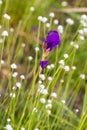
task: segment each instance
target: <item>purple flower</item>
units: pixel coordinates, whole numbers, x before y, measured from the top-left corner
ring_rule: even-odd
[[[40,60],[40,65],[42,69],[44,69],[48,63],[48,60]]]
[[[50,51],[56,46],[60,44],[60,37],[57,31],[53,30],[49,31],[45,41],[46,45],[46,49],[50,49]]]

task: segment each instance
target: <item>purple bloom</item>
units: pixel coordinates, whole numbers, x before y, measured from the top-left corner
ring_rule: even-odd
[[[42,69],[44,69],[48,63],[48,60],[40,60],[40,65]]]
[[[45,41],[46,43],[46,49],[50,49],[50,52],[55,46],[59,45],[60,41],[60,37],[57,31],[53,30],[52,30],[50,31],[49,31]]]

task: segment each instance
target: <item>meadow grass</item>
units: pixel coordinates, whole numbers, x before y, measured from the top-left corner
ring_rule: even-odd
[[[67,14],[61,13],[62,12],[57,13],[58,9],[69,8],[71,3],[71,7],[77,7],[81,4],[81,0],[77,0],[74,4],[69,1],[65,2],[57,1],[49,0],[51,1],[33,0],[29,1],[27,0],[23,1],[15,0],[8,0],[4,1],[0,0],[0,130],[55,130],[87,130],[87,75],[87,38],[87,15],[73,12]],[[46,67],[42,70],[41,70],[39,62],[43,58],[43,54],[42,43],[44,37],[45,39],[49,30],[55,30],[59,32],[61,43],[51,51],[50,51],[48,56],[46,57],[49,61]],[[85,0],[83,4],[85,7]]]

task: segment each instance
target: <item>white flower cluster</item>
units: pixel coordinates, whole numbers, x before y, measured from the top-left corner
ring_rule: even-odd
[[[68,25],[73,25],[74,24],[74,20],[70,19],[72,18],[67,18],[66,21],[66,23],[70,24]]]
[[[9,124],[8,123],[5,127],[4,126],[5,130],[13,130],[12,126]]]
[[[46,87],[42,84],[41,84],[38,89],[37,91],[42,94],[45,95],[49,94],[48,93],[48,90],[44,88]]]
[[[47,65],[47,69],[50,70],[48,69],[53,69],[54,68],[54,64],[49,64],[51,65]]]
[[[12,19],[11,18],[8,14],[4,14],[3,17],[8,20]]]
[[[48,19],[47,18],[47,17],[38,16],[38,20],[41,22],[46,23]]]
[[[39,77],[41,80],[45,80],[45,75],[44,74],[40,74]]]
[[[80,23],[81,23],[83,27],[87,27],[87,15],[86,14],[82,14],[84,15],[81,15]]]
[[[57,29],[60,34],[62,34],[64,30],[64,27],[62,25],[58,25]]]
[[[76,49],[80,48],[78,47],[80,46],[72,41],[70,43],[71,47],[72,46]]]

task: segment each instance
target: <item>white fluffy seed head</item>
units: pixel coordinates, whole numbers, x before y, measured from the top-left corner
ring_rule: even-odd
[[[21,87],[21,83],[19,82],[17,82],[16,85],[20,90]]]
[[[7,122],[10,122],[12,120],[9,118],[7,118]]]
[[[10,32],[14,32],[14,28],[11,27],[10,30]]]
[[[83,41],[85,39],[84,36],[79,36],[79,39]]]
[[[46,17],[42,17],[42,22],[45,23],[46,23],[48,19]]]
[[[30,8],[31,13],[32,12],[36,11],[35,10],[35,9],[32,5]]]
[[[21,130],[25,130],[25,128],[21,127]]]
[[[4,60],[1,60],[1,64],[3,65],[5,63]]]
[[[29,61],[32,61],[33,59],[33,57],[32,56],[28,56]]]
[[[85,74],[80,74],[80,78],[83,79],[85,79]]]
[[[59,81],[62,83],[64,83],[64,80],[62,79]]]
[[[48,105],[47,103],[45,107],[46,107],[47,110],[48,108],[51,109],[52,108],[52,104],[50,103]]]
[[[11,18],[8,14],[4,14],[3,17],[8,20],[12,19]]]
[[[16,97],[15,93],[10,93],[10,97],[15,98]]]
[[[8,36],[8,32],[5,30],[4,30],[1,35],[7,37]]]
[[[42,21],[43,17],[42,16],[38,16],[38,20],[41,21]]]
[[[67,18],[66,21],[66,23],[70,24],[68,25],[73,25],[74,24],[74,20],[70,19],[72,18]]]
[[[64,60],[60,60],[58,63],[61,65],[64,65]]]
[[[84,15],[81,15],[81,19],[83,20],[87,20],[87,15],[86,14],[82,14]]]
[[[59,25],[57,28],[58,32],[62,34],[64,29],[62,25]]]
[[[62,1],[61,5],[65,7],[66,6],[68,5],[68,2],[66,1]]]
[[[2,4],[2,0],[0,0],[0,6]]]
[[[47,68],[48,70],[52,68],[51,67],[50,65],[47,65]]]
[[[9,124],[7,124],[4,128],[7,130],[13,130],[12,126]]]
[[[23,81],[25,78],[25,76],[24,75],[20,75],[20,77]]]
[[[39,77],[41,80],[45,80],[45,75],[44,74],[40,74]]]
[[[52,77],[49,76],[48,79],[50,81],[52,81]]]
[[[40,84],[42,84],[42,81],[40,80],[37,82]]]
[[[35,51],[38,52],[39,51],[39,47],[35,47]]]
[[[46,27],[49,28],[50,28],[50,23],[46,23]]]
[[[55,17],[55,16],[54,12],[50,12],[49,16],[53,18]]]
[[[13,69],[17,69],[17,65],[14,63],[12,64],[11,65],[12,70]]]
[[[79,47],[79,45],[77,44],[72,45],[74,46],[74,48],[78,49]]]
[[[76,66],[72,66],[72,69],[75,70],[76,70]]]
[[[47,114],[50,115],[51,114],[51,110],[47,110]]]
[[[75,112],[78,113],[79,111],[79,109],[75,109]]]
[[[67,73],[70,69],[70,68],[67,64],[65,67],[64,65],[64,69]]]
[[[50,68],[54,68],[54,64],[49,65],[52,67]]]
[[[26,45],[25,43],[22,43],[22,44],[23,49]]]
[[[52,22],[56,25],[58,25],[59,21],[56,19]]]
[[[46,99],[44,98],[40,98],[40,102],[43,104],[47,103],[46,102]]]
[[[61,101],[64,105],[66,102],[65,100],[61,100]]]
[[[51,95],[52,98],[57,98],[57,94],[54,92],[52,92]]]
[[[64,56],[65,60],[66,59],[68,58],[68,54],[65,53]]]
[[[35,128],[34,130],[39,130],[39,128]]]
[[[12,75],[12,77],[17,77],[18,73],[19,72],[14,72]]]

